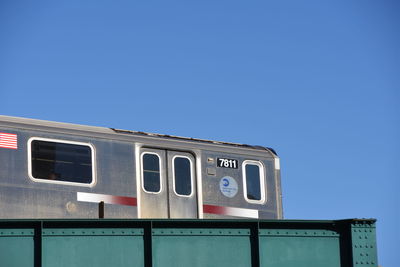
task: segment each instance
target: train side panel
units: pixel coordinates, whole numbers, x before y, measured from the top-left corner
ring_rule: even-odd
[[[257,219],[261,218],[265,219],[280,218],[277,211],[279,208],[279,196],[276,190],[278,183],[276,174],[275,158],[267,154],[263,158],[252,155],[240,154],[225,154],[220,152],[210,151],[204,151],[202,164],[203,176],[203,204],[204,218],[250,218]],[[250,166],[258,168],[259,173],[253,177],[246,177],[246,163],[251,163]],[[236,160],[237,168],[231,167],[227,164],[228,167],[218,167],[220,159]],[[250,196],[251,190],[251,185],[246,184],[246,180],[251,182],[248,178],[254,178],[253,185],[253,191],[257,191],[258,196]]]
[[[228,144],[217,142],[137,134],[103,128],[81,126],[7,117],[4,123],[0,115],[0,134],[5,134],[5,139],[0,139],[0,218],[96,218],[99,214],[99,203],[104,202],[104,210],[106,218],[229,218],[278,219],[282,217],[279,158],[268,149],[255,149],[244,145]]]
[[[17,149],[0,148],[0,161],[3,165],[0,169],[0,218],[98,218],[98,202],[111,197],[125,197],[129,199],[136,199],[136,186],[134,156],[135,158],[134,148],[131,143],[79,136],[27,130],[7,129],[2,128],[3,132],[16,134],[18,139],[18,145]],[[32,139],[59,142],[77,142],[90,145],[95,150],[93,154],[94,171],[92,184],[60,182],[47,179],[35,179],[30,173],[28,144]],[[111,204],[106,202],[107,217],[114,218],[137,218],[137,207],[133,205],[125,205]]]

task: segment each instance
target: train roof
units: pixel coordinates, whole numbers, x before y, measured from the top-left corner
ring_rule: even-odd
[[[258,150],[266,150],[272,152],[276,156],[278,155],[273,148],[256,145],[252,145],[228,142],[208,140],[195,138],[170,135],[154,133],[150,133],[139,131],[126,130],[120,129],[94,126],[90,126],[68,123],[57,122],[42,120],[26,118],[8,116],[0,115],[0,123],[4,122],[14,127],[23,128],[32,128],[25,126],[42,127],[64,129],[70,129],[80,131],[90,132],[94,132],[106,134],[117,134],[138,136],[142,136],[185,141],[190,141],[200,143],[206,143],[220,145],[225,145],[244,148],[248,148]]]

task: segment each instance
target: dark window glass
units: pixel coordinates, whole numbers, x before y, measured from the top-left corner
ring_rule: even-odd
[[[260,167],[257,165],[250,164],[246,164],[245,167],[246,177],[247,197],[248,199],[253,200],[261,200],[261,192],[260,183],[261,185],[260,176]]]
[[[148,192],[160,192],[161,187],[160,170],[160,163],[158,155],[154,154],[144,154],[143,157],[143,183],[144,189]]]
[[[89,146],[61,143],[46,141],[33,140],[31,143],[32,171],[32,176],[37,179],[71,182],[89,184],[93,181],[91,148]]]
[[[190,160],[186,158],[178,157],[177,156],[174,160],[174,167],[175,191],[178,195],[182,195],[187,196],[191,195],[192,189],[191,173],[191,169]]]

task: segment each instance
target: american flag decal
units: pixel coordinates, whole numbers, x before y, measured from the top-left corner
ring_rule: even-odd
[[[17,149],[17,136],[16,134],[4,133],[0,132],[0,148]]]

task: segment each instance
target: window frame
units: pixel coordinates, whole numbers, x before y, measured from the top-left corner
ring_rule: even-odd
[[[32,181],[36,182],[52,184],[56,184],[74,186],[93,187],[97,182],[96,164],[95,151],[95,147],[90,143],[81,142],[58,139],[38,137],[30,137],[27,142],[28,164],[28,176]],[[35,178],[32,173],[32,141],[40,141],[67,144],[85,146],[90,148],[91,154],[92,181],[89,184],[76,182],[66,181],[51,180],[47,179]]]
[[[172,158],[172,173],[173,177],[172,178],[173,184],[173,188],[174,194],[180,197],[183,197],[190,198],[193,196],[194,192],[193,188],[194,184],[194,175],[193,171],[194,171],[192,159],[188,157],[183,155],[174,155]],[[182,195],[177,193],[175,189],[176,189],[175,182],[176,178],[175,171],[175,161],[174,163],[175,158],[184,158],[189,160],[190,166],[190,177],[191,189],[191,193],[188,195]]]
[[[266,203],[266,192],[267,190],[265,182],[265,172],[264,165],[261,161],[253,160],[246,160],[242,162],[242,167],[243,187],[243,194],[245,199],[248,203],[257,204],[262,204]],[[246,165],[255,165],[259,167],[259,174],[260,188],[261,198],[260,200],[256,200],[250,199],[247,197],[247,180],[246,169]]]
[[[163,182],[162,177],[163,179],[162,172],[162,166],[161,157],[158,153],[154,152],[153,152],[146,151],[142,152],[140,157],[141,161],[140,167],[141,165],[141,187],[144,192],[150,194],[156,194],[154,195],[160,194],[163,190]],[[150,154],[155,155],[158,157],[159,165],[159,176],[160,186],[160,190],[156,192],[148,191],[144,188],[144,173],[143,162],[143,158],[145,154]]]

